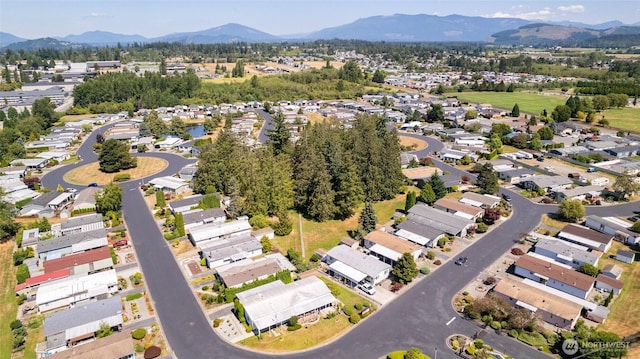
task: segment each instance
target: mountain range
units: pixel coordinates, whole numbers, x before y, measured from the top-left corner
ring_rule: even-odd
[[[633,35],[640,34],[640,23],[627,26],[618,21],[614,21],[592,25],[573,22],[543,23],[514,18],[490,18],[455,15],[441,16],[420,14],[416,15],[395,14],[388,16],[376,16],[360,19],[348,24],[304,34],[277,36],[239,24],[232,23],[200,31],[192,32],[173,33],[151,39],[140,35],[126,35],[103,31],[91,31],[76,35],[68,35],[63,37],[29,40],[18,37],[8,33],[0,32],[0,48],[4,47],[13,50],[25,49],[30,50],[44,46],[61,49],[89,46],[114,46],[118,44],[165,42],[212,44],[217,43],[247,42],[251,43],[293,41],[311,41],[321,39],[349,39],[371,41],[404,42],[482,42],[487,41],[499,44],[519,44],[524,45],[547,44],[561,44],[568,41],[580,41],[614,35]]]

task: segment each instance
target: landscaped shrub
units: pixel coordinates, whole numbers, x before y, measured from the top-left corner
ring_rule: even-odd
[[[425,266],[420,268],[420,273],[422,273],[424,275],[428,275],[430,273],[430,269],[427,267]]]
[[[515,329],[513,329],[508,332],[508,335],[514,338],[518,338],[519,334],[519,332]]]
[[[398,350],[400,351],[395,351],[390,353],[387,355],[387,359],[404,359],[406,352],[407,351],[402,350]]]
[[[538,333],[534,333],[532,334],[525,332],[521,332],[518,337],[518,341],[519,340],[530,345],[534,347],[538,347],[543,346],[547,344],[547,341],[544,336]]]
[[[113,179],[114,182],[122,182],[127,181],[131,179],[131,175],[127,173],[118,173],[120,174],[116,174]]]
[[[451,344],[452,344],[452,348],[455,352],[456,351],[459,349],[460,345],[458,340],[453,340]]]
[[[203,292],[204,291],[207,291],[209,288],[210,287],[206,285],[202,287]]]
[[[359,315],[355,314],[351,314],[349,320],[352,324],[357,324],[361,319]]]
[[[465,351],[466,351],[467,354],[471,355],[475,355],[476,351],[476,348],[474,346],[471,346],[467,347]]]
[[[361,311],[363,309],[363,305],[360,303],[356,303],[354,306],[356,310]]]
[[[400,290],[403,286],[403,284],[401,283],[393,283],[390,288],[391,292],[395,292],[394,293]]]
[[[474,346],[478,349],[482,349],[484,347],[484,343],[482,339],[476,339],[474,342]]]
[[[488,324],[493,321],[493,317],[490,315],[485,315],[483,316],[482,317],[482,322],[486,323],[487,324]]]
[[[129,294],[125,296],[126,301],[132,301],[138,299],[142,297],[142,293],[132,293],[134,294]]]
[[[438,259],[434,261],[434,265],[441,265],[442,262]]]
[[[17,283],[20,284],[25,283],[26,279],[30,278],[30,275],[28,267],[25,263],[21,263],[23,264],[18,265],[16,273]]]
[[[134,349],[136,353],[141,353],[145,351],[145,350],[144,346],[138,343],[137,342],[134,346]]]
[[[484,233],[488,230],[488,226],[484,223],[478,223],[476,227],[476,232],[479,233]]]
[[[436,256],[436,255],[434,251],[428,251],[426,255],[427,259],[432,260],[434,260]]]
[[[469,311],[467,314],[470,319],[476,320],[480,318],[480,313],[473,311]]]
[[[496,330],[500,330],[501,329],[501,325],[500,322],[496,321],[492,321],[490,325],[492,329]]]
[[[502,329],[506,329],[505,330],[509,328],[508,322],[506,321],[501,321],[500,324]]]
[[[512,248],[511,250],[511,254],[519,256],[524,255],[524,251],[522,249],[518,248]]]
[[[287,331],[295,331],[301,328],[302,326],[299,324],[294,325],[296,326],[287,326]]]
[[[17,329],[23,327],[23,325],[21,321],[17,319],[15,320],[13,320],[10,324],[10,328],[12,331]]]
[[[343,311],[347,316],[351,316],[354,313],[352,308],[347,306],[345,306],[344,308],[343,306]]]
[[[131,334],[133,339],[137,340],[141,340],[146,336],[147,332],[148,331],[144,328],[140,328],[133,330]]]
[[[467,291],[463,291],[462,294],[464,296],[468,296],[469,294],[469,292]]]
[[[213,322],[213,327],[216,328],[220,326],[220,325],[224,320],[221,318],[215,318]]]
[[[484,284],[488,285],[492,285],[495,284],[496,280],[496,278],[492,276],[488,276],[484,281]]]

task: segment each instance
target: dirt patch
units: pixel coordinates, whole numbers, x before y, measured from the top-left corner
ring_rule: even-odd
[[[131,180],[133,180],[149,176],[164,170],[168,165],[167,161],[163,159],[154,157],[137,157],[138,166],[132,169],[121,171],[117,173],[104,173],[99,170],[99,163],[95,162],[76,168],[68,172],[64,176],[64,180],[69,183],[81,185],[86,185],[94,182],[100,185],[103,185],[111,182],[116,174],[126,173],[131,175]]]
[[[412,137],[404,136],[401,135],[397,137],[399,137],[400,145],[404,147],[410,147],[414,150],[412,151],[417,151],[425,149],[428,145],[426,141],[418,139]]]

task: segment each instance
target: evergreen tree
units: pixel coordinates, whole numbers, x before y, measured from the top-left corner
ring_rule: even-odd
[[[520,111],[519,106],[516,102],[512,109],[511,114],[511,116],[515,117],[519,117],[520,115]]]
[[[425,183],[421,191],[420,195],[418,199],[419,200],[430,205],[433,205],[437,199],[434,191],[429,183]]]
[[[152,136],[152,133],[147,124],[143,122],[140,126],[139,129],[139,136],[142,137],[147,137]]]
[[[181,237],[185,236],[185,228],[183,214],[181,213],[176,213],[175,218],[175,227],[179,237]]]
[[[156,206],[159,208],[165,208],[166,206],[165,196],[163,191],[156,191],[155,194],[156,202]]]
[[[410,282],[417,277],[418,273],[418,269],[412,254],[408,253],[404,253],[396,262],[393,266],[391,274],[401,283],[406,284]]]
[[[290,139],[291,135],[289,130],[286,125],[284,121],[284,115],[280,112],[272,117],[274,124],[274,129],[269,131],[268,132],[269,144],[272,148],[275,155],[278,155],[282,153],[289,153],[291,148]]]
[[[320,222],[322,222],[333,218],[334,214],[334,208],[333,204],[335,197],[335,193],[331,187],[330,177],[326,169],[319,169],[316,173],[315,177],[312,183],[312,188],[307,213],[310,217]]]
[[[137,159],[129,154],[129,146],[126,144],[114,139],[108,139],[102,144],[99,157],[99,166],[101,172],[111,173],[126,169],[137,167]]]
[[[417,198],[416,193],[413,191],[409,191],[407,194],[405,204],[405,212],[407,212],[416,204]],[[435,193],[434,196],[435,198]]]
[[[16,209],[14,204],[7,202],[4,198],[4,193],[2,188],[0,188],[0,240],[3,240],[16,234],[21,227],[19,223],[15,222],[15,217],[17,213]]]
[[[493,167],[490,163],[485,163],[482,167],[479,173],[475,185],[480,188],[481,193],[489,194],[493,194],[497,193],[499,189],[498,178],[497,174]]]
[[[428,182],[436,196],[436,201],[441,198],[445,197],[447,193],[447,190],[443,181],[437,173],[434,173],[430,178]]]
[[[241,202],[239,204],[240,198],[236,186],[237,186],[235,178],[233,178],[229,181],[228,188],[230,192],[229,197],[229,204],[226,209],[227,216],[231,219],[237,219],[240,215]]]
[[[167,65],[165,60],[164,57],[163,57],[160,62],[159,67],[159,71],[160,75],[165,76],[167,75]]]
[[[371,203],[367,202],[360,216],[359,221],[359,228],[363,231],[365,235],[375,230],[377,220],[374,209]]]

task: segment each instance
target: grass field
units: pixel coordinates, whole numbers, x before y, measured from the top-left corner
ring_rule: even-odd
[[[357,229],[359,214],[363,207],[360,207],[355,215],[343,221],[334,220],[323,222],[317,222],[302,218],[302,226],[304,235],[305,251],[306,258],[310,258],[314,251],[319,248],[330,249],[338,244],[343,237],[348,237],[348,231]],[[373,207],[376,214],[378,224],[384,224],[391,220],[394,212],[398,209],[404,209],[406,194],[400,194],[395,198],[390,200],[374,203]],[[298,214],[292,211],[290,215],[293,222],[293,230],[288,236],[280,237],[274,237],[273,244],[284,253],[291,248],[301,253],[301,245],[299,233],[299,229]]]
[[[549,113],[558,105],[564,105],[566,101],[565,96],[547,96],[534,93],[518,92],[506,93],[508,92],[463,92],[461,93],[448,93],[447,96],[457,96],[459,100],[464,102],[479,103],[487,103],[491,104],[495,107],[504,109],[511,110],[516,103],[518,104],[521,112],[539,115],[545,108]]]
[[[0,244],[0,283],[2,283],[0,298],[0,323],[2,327],[0,330],[0,359],[7,359],[11,358],[11,351],[13,339],[12,333],[9,329],[9,323],[15,319],[17,314],[17,304],[14,289],[16,283],[15,272],[13,265],[12,253],[14,241],[7,241]]]
[[[427,148],[428,145],[426,141],[418,139],[411,137],[399,135],[400,146],[409,146],[413,148],[412,150],[415,151],[421,150]]]
[[[99,162],[95,162],[82,166],[78,167],[68,172],[64,176],[64,180],[72,184],[85,185],[91,183],[98,183],[100,186],[111,182],[116,173],[109,174],[99,171]],[[166,168],[168,164],[166,160],[154,157],[137,157],[138,166],[135,168],[118,172],[130,174],[132,180],[142,178],[159,172]]]
[[[68,115],[62,116],[59,122],[57,123],[62,124],[63,124],[67,122],[74,122],[87,118],[94,118],[98,116],[94,114],[84,114],[82,115]]]
[[[614,300],[611,306],[611,311],[606,321],[602,326],[603,329],[613,332],[623,337],[636,334],[640,331],[640,306],[636,304],[640,296],[640,262],[636,261],[632,264],[627,264],[608,257],[611,254],[615,254],[618,249],[630,250],[621,243],[614,241],[612,246],[608,253],[602,256],[598,264],[601,268],[608,264],[615,264],[619,266],[623,269],[623,273],[620,279],[624,282],[624,287],[619,297]],[[636,259],[638,255],[636,252]]]
[[[600,120],[602,116],[610,122],[610,126],[626,130],[640,132],[640,108],[628,108],[614,109],[608,109],[601,113],[596,114],[596,120]]]

